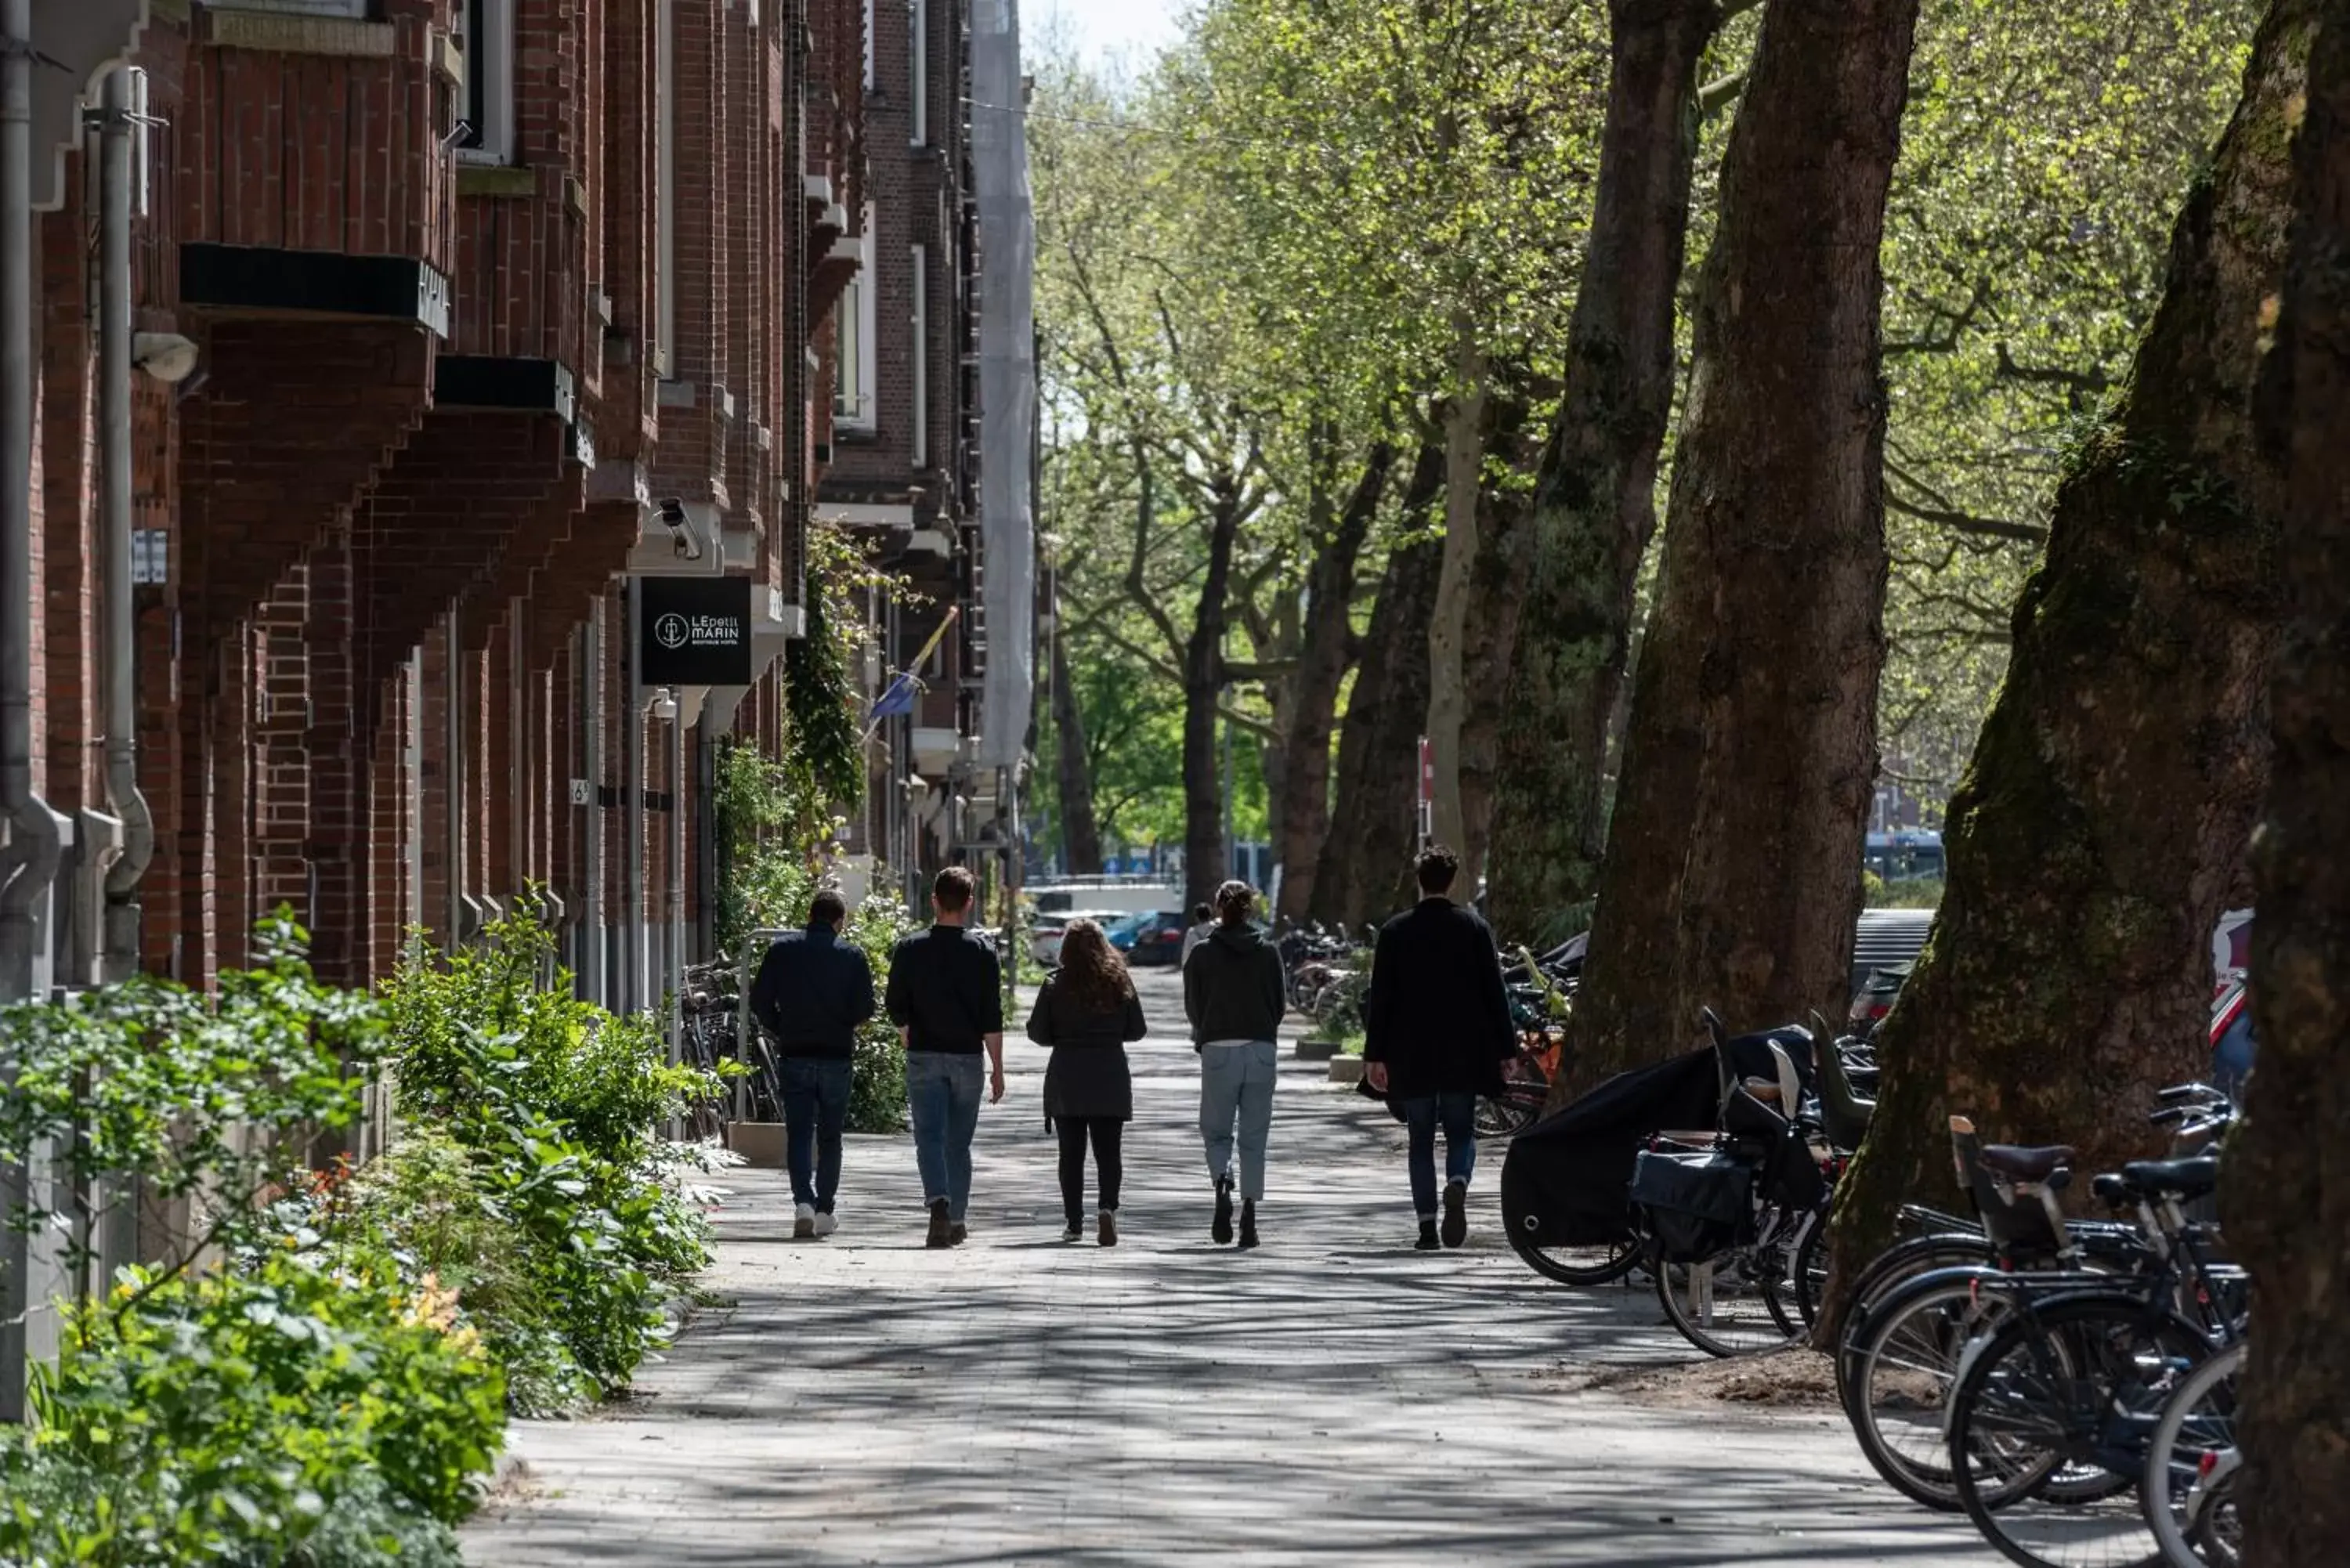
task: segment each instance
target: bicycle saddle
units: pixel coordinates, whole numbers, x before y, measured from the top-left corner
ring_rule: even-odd
[[[2122,1179],[2141,1190],[2192,1198],[2210,1192],[2216,1188],[2218,1159],[2206,1156],[2178,1159],[2128,1162],[2121,1168]]]
[[[2043,1181],[2072,1162],[2076,1150],[2071,1146],[2027,1147],[1992,1145],[1981,1147],[1978,1158],[1982,1168],[1995,1174],[2016,1181]]]

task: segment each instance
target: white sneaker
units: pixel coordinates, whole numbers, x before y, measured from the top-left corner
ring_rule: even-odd
[[[817,1233],[816,1230],[816,1211],[811,1204],[800,1204],[795,1206],[795,1214],[793,1236],[795,1240],[813,1239]]]
[[[836,1216],[831,1212],[819,1210],[814,1214],[814,1234],[818,1240],[829,1237],[837,1229]]]

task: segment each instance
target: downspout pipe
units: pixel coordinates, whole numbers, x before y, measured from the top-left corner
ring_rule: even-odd
[[[33,52],[30,0],[0,0],[0,815],[6,818],[9,841],[0,859],[0,1002],[32,998],[37,971],[36,903],[56,878],[61,847],[56,815],[34,790],[32,772],[31,512],[32,403],[31,284],[31,77]]]
[[[603,779],[604,775],[603,599],[597,598],[580,632],[581,767],[588,795],[582,811],[582,892],[580,973],[588,999],[608,1007],[612,1000],[607,984],[607,934],[605,908]]]
[[[133,321],[130,238],[135,160],[136,78],[131,67],[117,67],[104,76],[100,131],[101,214],[99,310],[100,504],[103,540],[105,786],[110,812],[124,824],[123,854],[106,872],[105,970],[110,979],[134,974],[140,965],[141,909],[137,891],[156,847],[153,817],[137,781],[135,609],[132,570],[133,475],[131,388]]]
[[[621,932],[622,972],[618,1010],[626,1012],[642,1012],[650,1006],[646,985],[648,931],[645,879],[645,784],[646,763],[644,696],[640,683],[639,656],[641,595],[634,579],[624,580],[624,643],[621,649],[622,691],[623,844],[621,886],[624,909]]]

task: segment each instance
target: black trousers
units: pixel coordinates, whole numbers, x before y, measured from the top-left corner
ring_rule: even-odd
[[[1055,1121],[1059,1145],[1059,1178],[1066,1218],[1071,1228],[1080,1227],[1084,1214],[1085,1161],[1087,1144],[1090,1139],[1097,1175],[1100,1210],[1116,1210],[1122,1175],[1121,1143],[1123,1122],[1114,1117],[1059,1118]]]

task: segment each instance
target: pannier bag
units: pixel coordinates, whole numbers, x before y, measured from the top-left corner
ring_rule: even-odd
[[[1647,1150],[1638,1155],[1630,1192],[1632,1201],[1644,1209],[1661,1259],[1669,1262],[1694,1262],[1711,1259],[1743,1239],[1752,1223],[1752,1171],[1748,1166],[1723,1153],[1676,1154]]]

